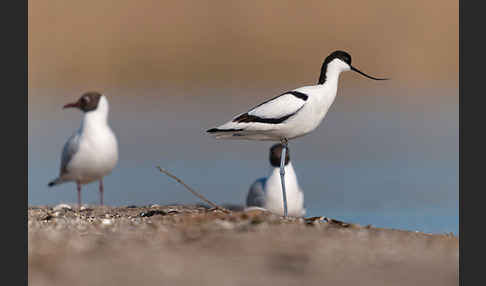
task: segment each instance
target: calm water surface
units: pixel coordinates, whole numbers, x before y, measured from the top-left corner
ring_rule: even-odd
[[[401,88],[366,86],[361,88],[340,88],[337,99],[320,127],[311,134],[290,142],[291,157],[304,193],[308,217],[321,215],[365,225],[432,232],[459,232],[458,199],[458,88]],[[110,123],[119,140],[120,157],[118,165],[111,175],[105,178],[105,203],[111,205],[191,203],[199,201],[171,179],[158,172],[155,167],[159,165],[179,176],[187,183],[218,203],[243,204],[249,185],[257,178],[269,173],[268,150],[272,142],[218,141],[205,134],[205,130],[221,123],[262,101],[282,92],[281,88],[242,89],[188,88],[184,89],[105,89],[110,101]],[[76,201],[75,185],[71,182],[51,189],[47,187],[48,181],[57,176],[61,151],[65,141],[80,124],[81,112],[61,109],[64,104],[76,99],[83,90],[53,89],[29,89],[28,205],[54,205],[62,202],[71,203]],[[83,199],[84,203],[98,203],[97,183],[84,186]]]

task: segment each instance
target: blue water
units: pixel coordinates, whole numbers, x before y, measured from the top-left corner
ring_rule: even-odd
[[[323,123],[315,132],[290,142],[291,157],[305,195],[305,204],[308,216],[324,216],[366,225],[437,233],[452,232],[458,235],[459,227],[458,200],[458,88],[400,88],[388,87],[341,88],[337,98]],[[243,204],[249,185],[257,178],[269,173],[268,150],[272,142],[218,141],[206,135],[204,130],[230,119],[234,115],[280,92],[279,88],[253,89],[250,96],[248,90],[202,88],[188,90],[178,89],[151,90],[133,89],[119,90],[107,89],[111,108],[110,122],[119,140],[120,158],[118,165],[111,175],[105,178],[105,203],[111,205],[135,205],[183,203],[193,203],[199,201],[173,180],[158,172],[155,167],[159,165],[182,178],[185,182],[217,203]],[[57,176],[60,155],[64,142],[79,125],[82,114],[73,110],[61,110],[62,105],[77,98],[81,90],[49,89],[30,89],[29,94],[29,126],[28,199],[29,205],[52,205],[63,202],[72,203],[76,201],[75,184],[69,183],[53,188],[47,188],[47,182]],[[84,186],[83,202],[96,204],[98,200],[97,183]]]

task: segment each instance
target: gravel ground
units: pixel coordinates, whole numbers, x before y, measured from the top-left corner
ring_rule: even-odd
[[[259,210],[226,212],[199,206],[95,207],[84,207],[78,210],[67,205],[59,205],[55,207],[29,207],[28,212],[28,275],[29,285],[223,285],[377,285],[458,285],[459,253],[458,237],[451,234],[432,234],[377,228],[341,222],[323,217],[303,219],[292,218],[286,219]]]

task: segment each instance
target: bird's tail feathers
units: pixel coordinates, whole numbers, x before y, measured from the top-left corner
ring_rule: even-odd
[[[234,122],[228,122],[215,128],[212,128],[208,130],[205,131],[217,139],[228,139],[234,136],[238,136],[238,134],[241,134],[244,129],[242,125]]]
[[[218,139],[221,139],[230,138],[234,136],[239,136],[236,134],[239,134],[244,129],[234,128],[223,128],[219,127],[217,128],[213,128],[206,131],[208,133]]]
[[[52,187],[59,184],[63,183],[63,180],[59,177],[57,178],[52,181],[48,183],[48,187]]]

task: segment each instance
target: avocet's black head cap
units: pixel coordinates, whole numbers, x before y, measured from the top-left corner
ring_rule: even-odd
[[[328,56],[327,56],[322,65],[321,69],[321,73],[319,79],[318,84],[322,84],[326,81],[326,77],[327,67],[329,63],[335,59],[338,59],[346,63],[350,66],[350,69],[361,74],[362,75],[371,79],[378,80],[388,80],[385,78],[376,78],[368,75],[363,72],[360,71],[356,68],[351,65],[351,63],[352,59],[350,54],[344,51],[338,50],[337,50],[333,52]]]
[[[270,154],[269,158],[270,160],[270,164],[275,167],[280,167],[282,150],[283,149],[283,145],[279,143],[274,145],[270,148]],[[290,160],[289,153],[289,148],[287,147],[285,159],[285,165],[287,165],[288,164]]]
[[[77,108],[83,111],[84,112],[92,111],[97,109],[100,99],[102,95],[100,93],[93,91],[89,92],[87,92],[81,95],[81,97],[76,102],[67,104],[62,108]]]
[[[328,56],[327,56],[324,62],[324,63],[328,63],[332,61],[334,59],[339,59],[351,66],[351,55],[344,51],[338,50],[333,52]]]

